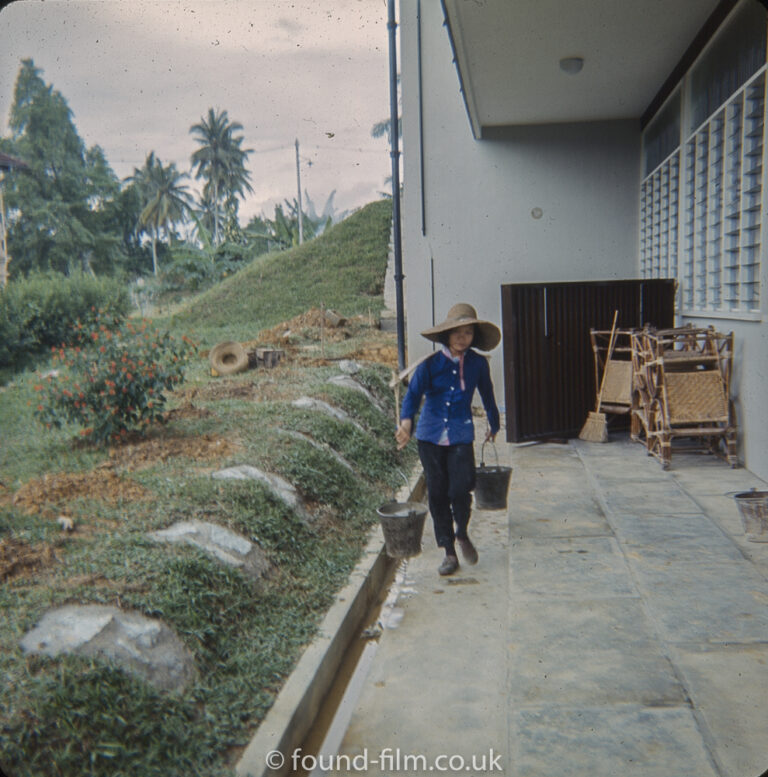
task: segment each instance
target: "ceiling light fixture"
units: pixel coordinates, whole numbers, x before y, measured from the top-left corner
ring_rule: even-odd
[[[581,57],[567,57],[560,59],[559,64],[561,70],[571,75],[577,74],[582,70],[584,63],[584,59]]]

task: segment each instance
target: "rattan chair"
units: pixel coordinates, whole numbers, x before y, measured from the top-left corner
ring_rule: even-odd
[[[687,326],[682,328],[663,330],[644,329],[632,331],[631,338],[633,377],[631,412],[631,435],[633,439],[644,441],[650,454],[657,456],[666,470],[671,464],[673,438],[686,438],[690,447],[723,454],[732,467],[738,466],[737,445],[737,430],[730,394],[733,348],[733,333],[726,335],[718,332],[712,327],[705,329]]]
[[[601,412],[612,414],[628,414],[631,409],[632,377],[631,345],[631,329],[617,329],[615,333],[614,347],[610,356],[608,352],[611,330],[600,330],[590,329],[590,337],[594,355],[595,385],[598,393],[605,373],[605,379],[600,406]]]

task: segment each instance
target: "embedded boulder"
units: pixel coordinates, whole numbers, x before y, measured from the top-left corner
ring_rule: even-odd
[[[361,431],[366,432],[361,425],[344,411],[332,406],[324,401],[304,396],[297,399],[292,402],[292,406],[302,409],[306,409],[320,412],[330,416],[340,421],[352,424]]]
[[[268,486],[284,504],[294,511],[304,519],[310,519],[305,509],[298,492],[292,484],[277,475],[266,473],[250,465],[237,465],[213,473],[212,478],[222,480],[256,480]]]
[[[309,435],[297,431],[287,430],[279,428],[277,431],[294,439],[306,442],[318,450],[331,456],[342,466],[352,472],[355,472],[351,464],[329,445],[317,441]]]
[[[341,371],[349,375],[353,375],[358,373],[361,369],[360,365],[356,362],[352,360],[345,360],[340,361],[338,366]]]
[[[217,559],[220,563],[239,570],[251,580],[258,581],[270,573],[272,566],[261,548],[243,537],[223,527],[210,523],[197,520],[178,522],[163,530],[151,532],[148,536],[155,541],[187,544],[197,547]]]
[[[160,621],[111,606],[97,605],[68,605],[47,612],[36,626],[23,637],[20,644],[25,653],[46,655],[73,654],[104,659],[164,690],[181,691],[194,676],[194,660],[192,655],[173,631]]]
[[[382,412],[385,412],[385,409],[374,395],[366,388],[349,374],[343,374],[329,378],[327,382],[331,384],[354,390],[365,395],[369,402]]]

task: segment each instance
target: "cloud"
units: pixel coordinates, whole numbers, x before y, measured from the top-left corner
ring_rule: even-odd
[[[230,118],[243,124],[244,147],[255,149],[249,161],[255,191],[240,213],[253,215],[296,193],[295,138],[301,142],[301,175],[314,201],[322,201],[336,188],[339,208],[345,199],[376,197],[390,171],[386,142],[370,138],[370,128],[389,113],[386,4],[369,0],[337,0],[327,5],[311,0],[294,0],[290,5],[272,0],[213,0],[192,2],[127,0],[24,0],[0,11],[0,133],[11,106],[13,85],[21,58],[31,57],[44,72],[42,76],[65,96],[74,114],[75,124],[87,145],[100,144],[117,175],[124,177],[142,164],[149,150],[185,171],[196,145],[188,130],[210,107],[228,110]]]

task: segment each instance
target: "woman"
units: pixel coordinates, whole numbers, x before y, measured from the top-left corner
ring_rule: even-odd
[[[442,349],[421,362],[415,370],[402,405],[400,423],[395,435],[399,450],[411,439],[414,418],[424,396],[425,400],[415,432],[427,486],[429,507],[432,517],[437,545],[445,550],[445,557],[438,569],[439,575],[450,575],[458,571],[457,542],[466,563],[477,564],[478,554],[467,533],[471,510],[471,492],[475,486],[474,433],[471,405],[475,389],[479,392],[490,425],[484,440],[493,440],[501,426],[487,359],[473,350],[491,351],[501,340],[500,330],[492,323],[478,319],[475,309],[470,304],[460,303],[450,309],[444,322],[421,333],[426,339],[442,344]]]

